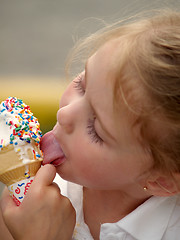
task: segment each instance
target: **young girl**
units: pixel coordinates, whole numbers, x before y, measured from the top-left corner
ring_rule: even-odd
[[[94,35],[80,45],[87,49],[87,42],[91,51],[85,65],[84,69],[70,84],[61,99],[60,106],[57,116],[57,123],[52,131],[48,133],[43,137],[41,145],[44,153],[44,165],[49,164],[56,166],[56,171],[63,179],[55,179],[61,188],[61,193],[69,198],[76,211],[76,224],[72,239],[92,239],[161,240],[179,239],[180,229],[180,108],[180,13],[171,11],[164,11],[156,16],[119,26],[115,25],[103,32]],[[48,202],[52,195],[43,189],[58,189],[52,183],[54,175],[52,166],[48,165],[40,170],[27,196],[19,208],[14,206],[11,199],[5,193],[3,199],[3,212],[5,221],[12,235],[19,239],[27,239],[28,223],[34,231],[34,239],[69,239],[67,228],[69,223],[71,233],[74,215],[65,213],[72,212],[70,205],[64,210],[64,216],[68,216],[69,221],[60,221],[63,215],[61,212],[63,207],[59,206],[55,200]],[[46,235],[41,233],[43,237],[39,238],[40,234],[36,226],[37,222],[41,226],[43,220],[46,224]],[[16,223],[19,219],[22,228],[27,230],[25,235],[18,235],[21,229]],[[36,219],[32,222],[32,214],[28,216],[27,212],[28,206],[32,213],[39,211],[36,215]],[[49,214],[43,214],[42,208],[48,204]],[[52,231],[53,226],[53,237],[46,238]],[[62,225],[66,234],[62,237]],[[9,212],[7,204],[11,206]],[[51,208],[49,204],[57,207]],[[34,201],[38,202],[38,208]]]

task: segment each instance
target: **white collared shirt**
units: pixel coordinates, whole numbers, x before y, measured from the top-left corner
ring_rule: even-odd
[[[100,234],[100,240],[180,240],[180,196],[176,196],[172,197],[152,197],[145,202],[125,217],[119,221],[115,223],[105,223],[101,225]],[[73,240],[93,240],[88,227],[84,222],[83,211],[83,192],[82,187],[76,184],[70,183],[63,180],[58,176],[54,179],[61,189],[61,193],[66,196],[70,199],[76,211],[76,226],[74,231]]]

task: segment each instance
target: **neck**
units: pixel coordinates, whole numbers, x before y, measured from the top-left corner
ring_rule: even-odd
[[[103,212],[101,213],[105,213],[102,215],[117,215],[114,220],[108,221],[109,222],[115,222],[119,220],[128,214],[141,204],[148,198],[146,197],[138,198],[134,198],[126,193],[122,192],[118,190],[113,190],[109,191],[103,190],[96,190],[92,189],[84,188],[84,208],[87,205],[93,209],[94,209],[95,213],[97,213],[97,210]],[[103,223],[104,221],[100,222]]]
[[[97,190],[84,188],[83,209],[84,207],[84,218],[86,223],[89,227],[94,239],[98,239],[99,234],[100,230],[100,224],[107,223],[113,223],[118,221],[130,213],[147,199],[147,197],[138,198],[134,198],[126,193],[119,191],[114,191],[116,190],[111,191]]]

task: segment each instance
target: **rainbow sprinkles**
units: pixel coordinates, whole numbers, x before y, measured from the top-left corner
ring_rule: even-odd
[[[21,159],[23,160],[23,163],[27,163],[28,159],[27,152],[29,148],[32,150],[35,159],[39,158],[41,157],[37,149],[32,148],[31,145],[38,146],[41,138],[42,137],[42,133],[40,129],[40,125],[37,119],[31,111],[29,106],[25,104],[22,100],[15,97],[10,97],[3,101],[0,105],[0,151],[5,147],[12,143],[16,152],[21,155]]]

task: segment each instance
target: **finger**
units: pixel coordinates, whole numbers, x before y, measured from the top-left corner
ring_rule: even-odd
[[[8,209],[12,208],[17,207],[15,203],[10,195],[9,191],[7,187],[6,186],[2,194],[1,201],[1,208],[3,213],[6,209]]]
[[[40,170],[38,171],[32,184],[34,185],[34,184],[38,183],[38,185],[49,186],[53,181],[56,175],[56,169],[53,165],[49,164],[46,165],[40,168]]]
[[[60,193],[61,193],[61,189],[59,188],[58,184],[57,184],[54,182],[52,182],[51,186],[58,190],[59,192]]]

